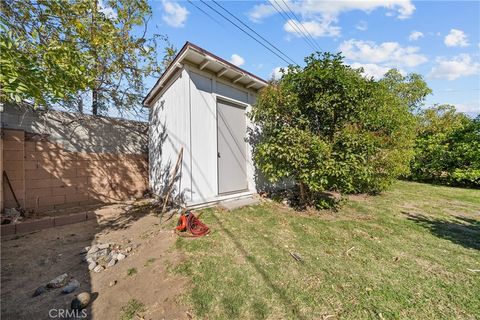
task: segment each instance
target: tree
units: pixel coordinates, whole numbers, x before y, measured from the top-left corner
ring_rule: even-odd
[[[2,9],[0,15],[0,45],[1,65],[0,82],[2,89],[0,93],[1,102],[30,100],[39,105],[55,104],[63,100],[72,98],[77,92],[87,89],[93,82],[93,77],[87,73],[85,61],[89,58],[87,54],[78,50],[72,39],[71,28],[61,29],[66,23],[66,18],[75,14],[70,6],[63,7],[61,3],[52,1],[43,5],[19,1],[1,1]]]
[[[16,100],[29,99],[40,105],[60,104],[81,109],[85,103],[89,103],[93,114],[105,113],[109,108],[114,107],[121,111],[133,109],[140,106],[145,93],[144,80],[151,76],[157,76],[162,68],[162,62],[157,59],[158,41],[165,41],[168,55],[172,54],[167,37],[156,34],[147,37],[147,27],[151,14],[151,9],[146,0],[112,0],[103,2],[78,0],[48,0],[36,2],[28,1],[5,1],[1,16],[2,28],[2,47],[10,47],[11,51],[2,50],[2,61],[6,61],[7,73],[2,79],[2,86],[7,87],[1,100]],[[16,64],[18,57],[27,63],[23,66]]]
[[[417,74],[408,74],[407,76],[403,76],[397,69],[390,69],[380,81],[382,83],[392,92],[394,93],[407,103],[411,111],[416,111],[422,106],[426,96],[432,93],[432,91],[423,79],[421,75]]]
[[[480,186],[480,116],[474,119],[456,111],[455,107],[450,105],[436,105],[419,113],[418,117],[419,121],[415,146],[415,156],[411,163],[411,173],[410,177],[414,180],[450,184],[464,186]]]
[[[344,64],[342,56],[325,53],[308,57],[304,68],[291,66],[278,83],[269,86],[262,91],[256,104],[252,109],[251,118],[256,127],[253,140],[259,141],[254,149],[254,155],[257,166],[269,181],[274,182],[287,178],[292,179],[298,184],[301,199],[305,203],[324,205],[318,201],[319,193],[326,190],[332,190],[344,193],[354,193],[363,192],[376,193],[382,191],[398,176],[408,172],[410,159],[413,155],[413,145],[415,118],[409,111],[408,104],[396,94],[384,83],[361,77],[361,70],[355,70]]]

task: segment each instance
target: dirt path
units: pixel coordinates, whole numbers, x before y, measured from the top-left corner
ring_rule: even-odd
[[[95,293],[96,298],[87,310],[87,319],[120,319],[123,309],[132,298],[144,304],[146,310],[140,314],[146,319],[187,319],[186,309],[179,302],[179,296],[186,284],[186,280],[173,276],[167,271],[168,267],[176,264],[180,259],[171,247],[175,239],[171,231],[160,227],[158,218],[149,214],[145,208],[136,206],[113,205],[97,210],[98,220],[51,229],[47,229],[29,234],[2,238],[1,267],[1,319],[46,319],[58,317],[58,312],[51,309],[69,309],[74,295],[84,291]],[[98,273],[88,270],[88,265],[83,260],[82,249],[94,243],[112,243],[133,248],[125,260],[120,261],[114,266]],[[80,281],[80,288],[69,294],[63,296],[60,289],[51,290],[37,297],[32,297],[34,290],[64,272]]]

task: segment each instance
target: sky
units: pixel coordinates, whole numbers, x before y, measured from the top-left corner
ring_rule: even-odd
[[[425,107],[446,103],[455,105],[459,111],[475,116],[480,113],[480,1],[420,1],[398,0],[371,1],[353,0],[328,1],[310,0],[295,1],[290,0],[261,1],[218,1],[219,4],[274,45],[297,64],[304,65],[304,57],[317,50],[342,53],[347,63],[355,67],[364,67],[366,75],[380,79],[389,68],[398,68],[403,74],[418,73],[422,75],[434,93],[426,98]],[[156,0],[150,2],[153,12],[149,31],[167,35],[174,46],[179,50],[188,40],[217,55],[265,79],[278,75],[278,70],[288,64],[243,33],[201,1],[188,1]],[[212,1],[206,3],[239,24]]]

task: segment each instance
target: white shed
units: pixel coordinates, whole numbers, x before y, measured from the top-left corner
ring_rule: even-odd
[[[253,165],[250,146],[247,142],[247,128],[251,125],[246,114],[254,103],[259,90],[268,85],[266,81],[191,43],[187,42],[144,100],[144,106],[150,107],[149,158],[149,177],[151,189],[157,194],[165,183],[162,174],[175,165],[179,152],[183,146],[184,151],[182,165],[181,189],[185,191],[186,205],[195,206],[213,203],[223,200],[251,195],[256,192]]]

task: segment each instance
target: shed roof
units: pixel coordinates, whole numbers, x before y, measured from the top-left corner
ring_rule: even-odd
[[[186,62],[195,65],[201,70],[207,71],[214,74],[218,77],[221,77],[246,88],[247,89],[258,90],[268,85],[267,81],[227,61],[204,49],[190,42],[186,42],[178,54],[177,54],[172,62],[157,81],[143,101],[144,106],[149,107],[158,92],[160,91],[175,72],[177,70],[182,67],[182,64]]]

